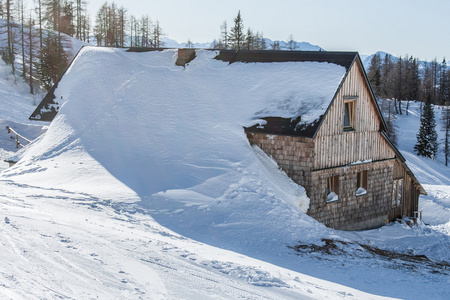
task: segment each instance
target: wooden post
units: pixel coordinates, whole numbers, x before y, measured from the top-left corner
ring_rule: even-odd
[[[11,128],[8,126],[6,126],[8,133],[12,133],[16,135],[16,138],[15,138],[11,136],[9,137],[12,139],[16,142],[16,149],[17,147],[18,149],[19,145],[23,147],[25,146],[20,143],[19,137],[28,143],[32,142],[31,141],[24,137],[19,134]]]

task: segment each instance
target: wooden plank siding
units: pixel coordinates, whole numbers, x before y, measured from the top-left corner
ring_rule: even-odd
[[[338,166],[342,166],[350,164],[357,161],[363,161],[369,159],[375,161],[387,159],[395,157],[395,152],[380,134],[381,121],[371,95],[370,91],[363,74],[359,61],[356,61],[349,73],[330,108],[315,138],[315,152],[314,169],[317,170]],[[353,96],[357,97],[355,105],[354,130],[350,131],[344,131],[344,97]]]
[[[373,161],[378,161],[387,159],[391,159],[395,157],[395,153],[379,132],[349,132],[339,136],[320,136],[315,139],[315,147],[316,155],[314,161],[314,170],[324,169],[339,166],[344,166],[358,161],[362,161],[370,159]]]

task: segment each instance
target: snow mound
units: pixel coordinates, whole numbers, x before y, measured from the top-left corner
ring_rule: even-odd
[[[295,117],[301,113],[303,121],[315,120],[324,113],[345,73],[345,68],[333,64],[316,62],[255,64],[236,63],[230,64],[213,59],[218,53],[214,51],[198,51],[196,59],[185,68],[175,66],[176,50],[159,51],[144,53],[129,53],[124,50],[85,47],[61,81],[55,93],[57,99],[63,99],[64,103],[59,114],[49,128],[48,134],[25,154],[23,162],[6,174],[33,176],[23,166],[32,161],[41,165],[70,151],[85,152],[121,182],[141,196],[147,196],[169,190],[186,189],[204,185],[204,189],[199,193],[216,198],[227,190],[232,182],[239,181],[239,171],[253,165],[258,158],[248,143],[243,127],[255,124],[261,116]],[[297,199],[296,206],[302,206],[304,212],[308,201],[305,195],[302,200]],[[329,88],[318,88],[327,80]],[[287,194],[299,194],[294,187]]]
[[[326,63],[313,63],[229,64],[214,59],[217,53],[213,51],[198,51],[197,58],[185,68],[176,66],[177,50],[158,51],[145,53],[129,53],[121,49],[85,47],[60,82],[55,92],[56,99],[64,99],[61,109],[46,133],[33,143],[14,167],[3,171],[2,177],[17,183],[64,191],[83,193],[112,203],[125,211],[142,208],[160,224],[178,233],[196,240],[261,257],[270,257],[269,253],[289,251],[285,245],[293,244],[300,238],[308,240],[327,235],[326,227],[304,214],[309,206],[309,200],[303,187],[296,184],[260,149],[249,144],[244,127],[257,123],[263,111],[270,115],[290,117],[301,111],[311,118],[317,118],[323,113],[315,108],[326,109],[336,90],[317,89],[317,80],[322,77],[329,80],[333,77],[337,87],[345,71],[342,67]],[[271,106],[274,102],[286,100],[292,101],[288,106]]]

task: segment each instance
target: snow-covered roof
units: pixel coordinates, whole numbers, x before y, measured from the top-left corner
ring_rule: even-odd
[[[119,76],[124,66],[132,73],[141,72],[152,78],[152,81],[160,81],[157,91],[158,97],[171,99],[178,101],[188,94],[203,102],[213,96],[215,104],[235,102],[234,108],[242,112],[241,125],[250,126],[267,117],[277,117],[289,119],[295,119],[301,116],[301,123],[306,124],[315,122],[324,114],[348,69],[357,54],[353,52],[271,51],[225,51],[201,50],[196,52],[196,57],[185,69],[175,66],[177,50],[154,51],[141,53],[131,53],[121,49],[101,49],[86,46],[72,65],[70,69],[78,69],[79,60],[91,59],[89,79],[81,89],[91,90],[96,97],[104,97],[91,87],[98,85],[95,79],[96,74],[105,72]],[[31,119],[53,119],[57,111],[48,109],[56,107],[52,102],[55,97],[60,104],[70,98],[66,95],[55,96],[56,89],[52,89],[42,105],[32,114]],[[148,83],[135,81],[128,83],[141,94],[155,94],[155,88]],[[100,66],[93,62],[101,57],[106,62]]]
[[[267,63],[228,62],[216,58],[221,51],[207,50],[197,50],[195,59],[184,67],[175,65],[178,55],[178,50],[151,51],[141,53],[129,52],[125,49],[83,47],[54,90],[54,97],[60,101],[60,110],[42,141],[28,152],[26,160],[39,161],[79,145],[84,149],[112,174],[142,196],[165,190],[194,186],[225,173],[234,168],[233,162],[245,162],[253,155],[243,128],[260,123],[262,118],[271,116],[291,119],[301,115],[302,121],[311,122],[318,119],[326,111],[347,71],[345,67],[334,63],[311,61],[294,61]]]

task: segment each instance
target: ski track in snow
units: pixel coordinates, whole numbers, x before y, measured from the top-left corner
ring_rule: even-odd
[[[15,299],[54,298],[71,299],[90,298],[113,299],[283,299],[299,297],[303,299],[334,295],[340,298],[361,294],[348,289],[332,291],[328,283],[318,283],[316,279],[285,270],[275,268],[276,274],[270,273],[273,266],[236,254],[201,244],[169,231],[156,223],[148,216],[137,213],[130,214],[87,195],[52,189],[18,185],[10,181],[0,181],[0,217],[8,216],[9,224],[0,222],[0,228],[3,238],[0,247],[4,261],[9,262],[0,266],[0,295]],[[205,252],[203,256],[195,251]]]

